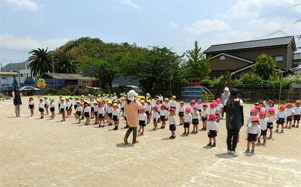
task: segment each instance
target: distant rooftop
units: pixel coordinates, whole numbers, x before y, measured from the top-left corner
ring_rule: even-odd
[[[93,77],[84,77],[80,74],[73,74],[57,73],[44,73],[47,75],[51,77],[56,79],[71,80],[91,80],[96,78]]]
[[[257,48],[267,47],[280,46],[287,45],[291,43],[294,39],[294,36],[285,36],[287,37],[270,38],[266,39],[254,40],[240,42],[221,44],[213,45],[209,47],[206,51],[206,53],[215,52],[227,51],[244,49]]]

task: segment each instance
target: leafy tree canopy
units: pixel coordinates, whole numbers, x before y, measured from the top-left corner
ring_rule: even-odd
[[[276,73],[275,70],[276,66],[276,62],[274,61],[272,57],[265,54],[259,55],[256,61],[255,64],[252,68],[252,69],[257,75],[261,76],[263,80],[268,80],[271,78],[269,77],[274,77]]]

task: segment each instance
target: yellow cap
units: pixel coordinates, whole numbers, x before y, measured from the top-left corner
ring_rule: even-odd
[[[110,100],[108,100],[108,104],[112,104],[112,101]]]
[[[116,103],[113,104],[114,107],[119,105]]]

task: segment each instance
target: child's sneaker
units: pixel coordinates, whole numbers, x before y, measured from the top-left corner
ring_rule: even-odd
[[[165,129],[165,125],[164,127],[163,125],[159,128],[164,129]]]
[[[33,115],[30,115],[31,118]]]
[[[261,143],[259,139],[258,142],[259,146]]]
[[[287,128],[287,124],[286,126],[283,128]]]
[[[186,134],[186,132],[183,132],[185,133],[181,134],[185,136]]]
[[[281,133],[283,133],[283,129],[282,128]]]
[[[255,151],[254,148],[253,150],[252,148],[251,153],[253,153],[254,155]]]
[[[291,129],[291,125],[290,124],[288,128]]]
[[[278,132],[278,129],[276,129],[275,132]]]
[[[248,149],[244,152],[249,153],[250,151],[250,149]]]
[[[135,144],[140,142],[137,140],[135,141],[133,141],[132,144]]]
[[[236,153],[236,151],[232,150],[231,153],[233,155],[237,154]]]
[[[45,117],[41,116],[40,119],[43,119]]]
[[[264,139],[263,145],[267,144],[266,143],[266,141]]]
[[[140,130],[138,130],[138,133],[140,133]]]
[[[269,135],[269,139],[272,139],[272,135]]]
[[[190,134],[187,132],[186,135],[187,136]]]
[[[207,145],[209,148],[211,146],[211,142],[210,141]]]
[[[231,154],[231,150],[227,150],[227,154]]]
[[[173,139],[173,136],[168,137],[171,139]]]
[[[139,134],[142,136],[145,134],[142,132]]]
[[[80,122],[79,120],[78,124],[82,123]]]
[[[116,125],[113,130],[118,130],[118,127]]]
[[[299,125],[296,125],[296,128],[299,128]]]
[[[216,147],[216,144],[214,143],[210,146],[212,147]]]
[[[293,124],[292,127],[295,127],[295,124]]]
[[[193,134],[196,132],[194,131],[190,132]]]

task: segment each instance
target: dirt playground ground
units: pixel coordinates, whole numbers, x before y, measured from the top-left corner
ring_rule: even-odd
[[[145,135],[138,137],[139,143],[134,145],[130,144],[125,145],[122,140],[127,129],[123,129],[125,122],[121,119],[119,131],[113,131],[112,125],[104,128],[99,128],[95,125],[86,126],[78,125],[74,117],[67,119],[65,123],[60,122],[61,116],[57,114],[55,120],[49,120],[49,115],[44,119],[40,119],[37,107],[34,117],[29,117],[30,112],[27,108],[28,97],[22,97],[21,118],[15,118],[13,100],[0,101],[0,186],[68,186],[72,187],[80,186],[193,186],[301,186],[301,143],[300,128],[285,129],[283,134],[273,133],[273,139],[267,141],[266,146],[256,146],[254,155],[243,153],[246,149],[246,126],[242,127],[236,156],[226,154],[226,136],[225,119],[218,124],[217,148],[209,148],[205,146],[208,142],[207,134],[203,131],[187,137],[182,137],[183,127],[177,126],[177,139],[169,140],[170,133],[169,129],[151,131],[153,124],[147,125]],[[246,104],[244,108],[246,119],[250,110],[254,105]],[[38,101],[35,96],[36,108]]]

